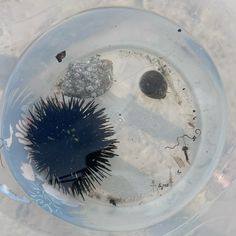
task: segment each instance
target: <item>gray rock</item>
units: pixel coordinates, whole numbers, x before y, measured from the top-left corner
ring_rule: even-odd
[[[67,96],[72,96],[80,98],[93,98],[101,95],[108,91],[112,84],[113,80],[113,65],[112,61],[104,59],[100,59],[98,55],[90,58],[84,62],[80,61],[76,61],[69,63],[67,70],[64,76],[60,81],[58,85],[59,89]]]

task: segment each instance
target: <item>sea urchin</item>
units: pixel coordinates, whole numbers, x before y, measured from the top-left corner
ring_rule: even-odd
[[[29,156],[36,170],[40,173],[44,173],[47,180],[52,186],[57,186],[66,193],[71,193],[73,196],[80,195],[84,198],[83,193],[87,193],[95,189],[95,182],[101,184],[102,180],[110,174],[110,166],[109,159],[116,156],[115,151],[117,140],[111,138],[114,134],[113,128],[109,123],[107,116],[104,113],[105,108],[98,109],[94,101],[85,102],[85,100],[72,97],[67,98],[63,95],[60,100],[57,96],[41,99],[30,109],[29,114],[24,123],[21,133],[25,143],[26,148],[29,152]]]

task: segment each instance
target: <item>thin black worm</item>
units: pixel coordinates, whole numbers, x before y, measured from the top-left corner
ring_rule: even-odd
[[[178,145],[179,147],[180,143],[179,139],[181,138],[185,144],[185,139],[184,139],[185,137],[194,141],[201,135],[201,131],[200,129],[196,129],[195,131],[195,135],[192,137],[188,136],[190,135],[185,134],[181,136],[178,136],[176,140],[177,140],[177,144],[172,147],[168,146],[165,147],[165,149],[175,149]]]

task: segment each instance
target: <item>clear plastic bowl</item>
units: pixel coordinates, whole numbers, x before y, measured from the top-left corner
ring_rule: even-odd
[[[36,40],[24,53],[14,70],[10,78],[4,94],[4,103],[1,121],[1,136],[7,141],[3,151],[3,155],[12,173],[19,184],[29,196],[42,208],[66,221],[79,226],[104,231],[126,231],[148,227],[164,220],[173,215],[193,199],[209,179],[221,155],[225,140],[226,112],[225,98],[221,82],[216,69],[206,52],[180,27],[159,15],[135,9],[123,8],[102,8],[83,12],[71,18],[56,26]],[[107,94],[96,99],[105,106],[112,121],[117,122],[116,131],[121,127],[128,130],[135,121],[139,130],[143,130],[154,138],[158,145],[157,151],[163,152],[163,156],[184,154],[181,150],[175,151],[168,150],[164,147],[175,145],[177,137],[186,134],[191,137],[196,134],[196,130],[200,130],[201,134],[195,143],[189,141],[190,149],[191,163],[179,180],[175,171],[173,175],[176,181],[167,191],[160,195],[155,195],[151,199],[141,196],[141,202],[134,200],[134,204],[121,204],[116,207],[92,199],[82,200],[65,197],[45,184],[43,180],[35,173],[30,176],[22,172],[22,167],[31,165],[23,147],[18,141],[16,134],[16,126],[25,110],[40,97],[44,97],[54,92],[55,84],[65,71],[70,62],[78,59],[82,60],[100,53],[102,57],[111,59],[115,67],[114,76],[118,81]],[[142,165],[135,166],[134,161],[129,155],[121,155],[113,164],[114,168],[113,179],[106,184],[107,192],[118,194],[125,191],[124,197],[135,197],[138,191],[142,194],[151,189],[152,177],[155,173],[155,168],[148,172],[149,168],[153,167],[152,161]],[[142,99],[140,101],[138,84],[140,75],[149,69],[157,69],[157,63],[161,69],[165,65],[170,71],[168,79],[171,100],[158,101],[153,113],[151,113],[152,107],[148,107],[153,101]],[[60,65],[55,59],[55,55],[62,50],[66,50],[67,56]],[[125,108],[121,118],[117,119],[115,115],[120,108]],[[119,95],[118,90],[124,90],[123,99],[111,99]],[[195,129],[190,125],[180,125],[189,123],[196,116]],[[169,166],[161,175],[166,175],[170,169],[175,168],[172,161],[173,166]],[[142,168],[147,167],[145,174],[147,178],[143,178]],[[126,151],[124,144],[123,139],[119,148]],[[142,104],[147,105],[147,109],[138,109]],[[124,183],[129,183],[133,188],[125,187]],[[151,125],[158,124],[157,128],[150,128],[150,121]],[[129,68],[125,67],[125,62],[130,63]],[[161,136],[155,136],[157,131],[161,132]],[[192,114],[192,109],[196,109],[196,114]],[[127,136],[131,138],[132,134],[127,132]],[[135,117],[144,117],[141,121]],[[151,60],[149,66],[145,63]]]

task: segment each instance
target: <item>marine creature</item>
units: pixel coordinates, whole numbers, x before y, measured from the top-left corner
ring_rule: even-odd
[[[109,121],[108,117],[104,114],[105,108],[99,109],[94,100],[86,102],[85,100],[73,97],[66,97],[62,94],[61,96],[52,96],[45,99],[42,98],[32,106],[34,107],[29,110],[29,115],[25,118],[24,122],[19,122],[21,135],[25,144],[25,148],[28,152],[33,165],[38,173],[43,174],[48,183],[59,188],[66,194],[79,195],[84,199],[84,194],[87,194],[95,189],[95,183],[100,184],[107,177],[111,175],[111,168],[110,159],[116,156],[115,152],[117,140],[113,138],[114,132],[113,128]]]

